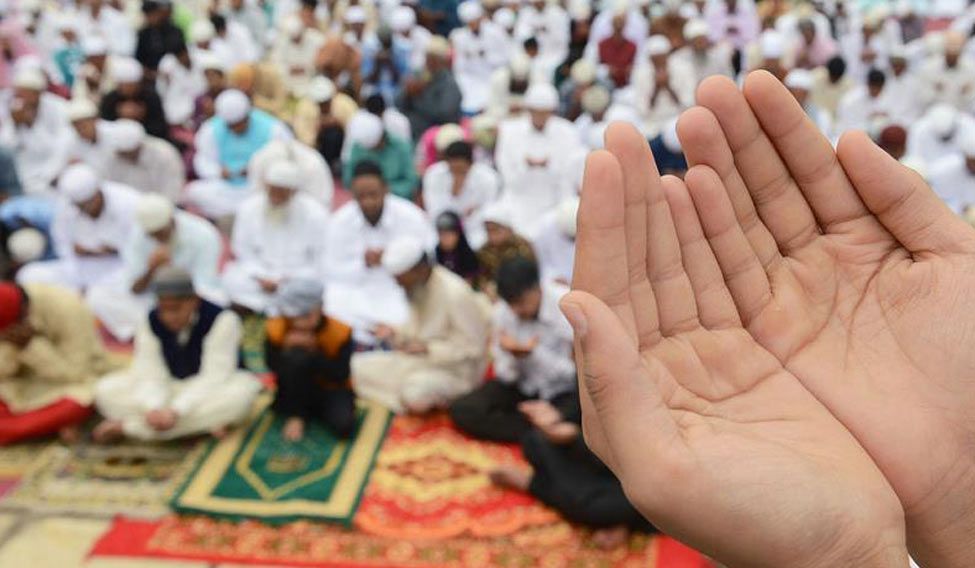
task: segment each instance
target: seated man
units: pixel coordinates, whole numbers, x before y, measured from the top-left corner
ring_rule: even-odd
[[[359,111],[349,122],[347,132],[351,145],[350,153],[343,166],[343,182],[347,188],[351,185],[355,169],[362,161],[371,161],[377,163],[382,170],[382,175],[394,195],[406,199],[412,199],[419,181],[413,158],[413,152],[410,142],[390,134],[386,129],[381,118],[366,111]]]
[[[572,278],[575,253],[576,219],[579,205],[579,197],[570,197],[563,201],[556,210],[546,215],[539,225],[538,230],[533,237],[532,245],[537,255],[541,277],[543,281],[552,281],[566,286],[570,285]]]
[[[95,386],[95,404],[105,419],[92,433],[97,442],[108,442],[124,436],[142,440],[169,440],[208,432],[218,437],[225,435],[228,428],[246,418],[261,387],[256,378],[238,368],[242,324],[234,313],[201,299],[194,289],[192,276],[179,268],[166,268],[157,273],[153,285],[158,304],[138,328],[132,365],[129,369],[103,377]]]
[[[406,324],[396,329],[381,325],[374,333],[391,351],[377,351],[355,355],[353,359],[353,379],[356,392],[360,397],[377,401],[396,412],[424,413],[436,408],[444,408],[457,397],[467,394],[479,384],[486,366],[490,306],[486,298],[478,294],[460,277],[442,266],[435,266],[422,243],[413,239],[402,238],[392,242],[383,254],[382,265],[406,292],[410,305],[410,317]]]
[[[488,294],[492,299],[496,299],[495,282],[499,268],[505,261],[515,258],[536,259],[535,252],[530,241],[514,231],[510,205],[503,199],[485,207],[482,214],[486,237],[486,242],[477,252],[478,260],[481,267],[481,277],[477,283],[478,289]]]
[[[351,328],[337,320],[323,315],[323,286],[319,281],[304,279],[293,279],[285,282],[279,291],[277,303],[281,316],[266,322],[266,350],[268,365],[276,375],[278,388],[273,408],[288,419],[282,432],[286,441],[297,442],[303,438],[307,420],[319,420],[341,438],[350,438],[356,429],[355,398],[350,386],[350,360],[355,347]]]
[[[79,296],[67,290],[40,285],[31,285],[24,288],[5,282],[0,284],[0,445],[60,432],[69,440],[78,436],[75,427],[91,414],[92,386],[96,378],[113,369],[113,365],[104,350],[98,336],[94,318]]]
[[[532,426],[519,410],[519,404],[528,400],[538,399],[548,401],[566,416],[576,402],[576,372],[572,354],[573,337],[571,327],[559,310],[558,302],[568,290],[560,286],[540,283],[537,265],[532,261],[518,257],[502,264],[497,277],[498,292],[503,301],[496,305],[494,317],[493,356],[497,378],[457,401],[450,407],[450,415],[460,429],[477,438],[502,442],[519,442]]]
[[[166,140],[147,135],[143,126],[136,121],[125,119],[120,119],[114,122],[110,132],[111,139],[108,144],[114,151],[104,160],[103,171],[106,179],[127,185],[142,193],[158,193],[175,202],[179,200],[185,183],[184,163],[176,147]]]

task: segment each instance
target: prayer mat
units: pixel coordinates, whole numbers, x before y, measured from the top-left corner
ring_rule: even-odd
[[[378,451],[386,434],[390,416],[386,409],[372,403],[359,403],[357,435],[350,441],[338,439],[324,426],[314,421],[307,423],[304,439],[299,444],[283,441],[282,430],[285,419],[266,409],[246,428],[239,429],[222,441],[213,443],[196,471],[172,502],[173,508],[179,512],[199,513],[236,520],[257,519],[270,524],[277,524],[304,519],[350,524],[355,513]]]
[[[243,328],[241,342],[241,355],[244,368],[258,375],[268,373],[265,357],[265,318],[258,316],[249,316],[243,319]]]
[[[90,557],[95,560],[107,558],[197,560],[217,564],[225,563],[328,568],[474,568],[479,567],[524,568],[708,568],[712,566],[703,556],[667,537],[636,535],[625,545],[611,551],[598,550],[591,545],[589,533],[559,521],[546,526],[527,528],[511,536],[487,538],[468,537],[430,541],[380,537],[325,524],[302,522],[273,527],[254,522],[235,523],[208,518],[176,516],[153,522],[117,518],[110,529],[93,547]]]
[[[161,444],[142,444],[129,442],[111,446],[81,445],[70,448],[52,444],[41,452],[32,466],[24,472],[19,485],[0,502],[0,509],[26,509],[36,512],[52,514],[63,513],[110,516],[122,514],[147,518],[157,518],[169,513],[168,504],[193,470],[205,447],[199,440]]]
[[[0,446],[0,477],[7,478],[15,478],[23,476],[26,472],[34,467],[43,453],[48,448],[56,443],[49,440],[32,442],[24,442],[9,446]]]

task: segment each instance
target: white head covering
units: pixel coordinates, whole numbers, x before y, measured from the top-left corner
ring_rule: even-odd
[[[666,36],[660,35],[653,35],[647,40],[645,49],[648,56],[656,56],[669,54],[672,49],[672,44]]]
[[[562,201],[559,205],[556,212],[556,223],[560,231],[569,238],[575,238],[577,230],[577,223],[576,223],[580,202],[579,197],[571,197]]]
[[[13,232],[9,237],[7,243],[7,247],[13,260],[20,264],[24,264],[41,259],[47,247],[47,242],[46,238],[42,232],[34,228],[23,228]]]
[[[930,123],[935,134],[940,137],[949,136],[955,127],[959,113],[954,106],[944,103],[940,103],[931,108],[928,112],[927,116]]]
[[[782,34],[774,30],[767,30],[762,35],[760,39],[760,44],[762,56],[767,59],[776,59],[780,58],[784,55],[785,47],[785,41]]]
[[[790,88],[808,91],[812,90],[814,86],[814,78],[812,74],[809,70],[797,68],[789,72],[785,79],[785,85]]]
[[[512,228],[512,216],[509,208],[505,202],[501,201],[497,201],[485,206],[482,211],[482,219],[484,223],[492,223]]]
[[[460,21],[466,24],[476,20],[478,20],[484,16],[484,11],[480,3],[475,0],[466,0],[457,7],[457,11]]]
[[[439,128],[434,138],[434,144],[435,148],[438,152],[442,152],[453,143],[464,140],[465,135],[463,129],[457,124],[450,123],[444,125]]]
[[[210,20],[206,19],[198,19],[191,25],[189,34],[191,41],[195,44],[210,41],[216,36],[216,29]]]
[[[405,6],[400,6],[394,10],[390,18],[390,26],[393,31],[404,34],[412,29],[416,24],[416,15],[412,8]]]
[[[605,111],[609,106],[611,102],[611,94],[608,89],[601,85],[593,85],[586,89],[582,94],[580,102],[583,110],[588,113],[595,114]]]
[[[597,71],[596,66],[588,60],[583,58],[578,60],[571,66],[570,75],[571,79],[577,84],[587,84],[591,83],[596,79]]]
[[[662,129],[661,134],[663,144],[666,149],[672,153],[676,154],[680,154],[683,152],[681,143],[678,136],[677,130],[678,118],[673,118],[666,123]]]
[[[301,171],[293,161],[281,159],[274,162],[268,167],[264,175],[264,181],[266,185],[294,190],[298,190],[302,186]]]
[[[524,105],[528,110],[545,111],[554,111],[558,108],[559,102],[558,93],[554,86],[548,83],[534,83],[528,89],[525,94],[524,101]]]
[[[25,66],[17,69],[14,75],[12,84],[14,88],[27,89],[37,91],[44,91],[47,87],[47,80],[44,74],[40,69],[29,66]]]
[[[214,70],[224,73],[226,72],[226,68],[222,59],[210,51],[204,50],[199,50],[194,57],[196,65],[203,71]]]
[[[175,209],[172,203],[164,197],[158,194],[144,194],[140,199],[136,209],[136,219],[139,225],[145,233],[154,233],[166,227],[173,219],[175,213]]]
[[[216,99],[214,103],[215,111],[216,115],[221,118],[229,124],[236,124],[246,119],[250,112],[251,108],[251,104],[247,96],[239,90],[234,89],[230,89],[221,93]]]
[[[684,25],[683,34],[686,41],[691,41],[701,37],[709,36],[709,27],[706,21],[702,19],[691,19]]]
[[[89,98],[77,98],[71,100],[67,107],[68,117],[71,122],[94,118],[98,118],[98,110],[94,103]]]
[[[352,6],[349,6],[345,12],[344,17],[344,21],[349,24],[360,24],[365,23],[367,19],[367,15],[365,9],[361,6],[356,5]]]
[[[90,200],[96,196],[99,190],[100,181],[97,174],[93,168],[83,163],[79,163],[68,167],[61,175],[58,181],[58,191],[73,204],[80,204]]]
[[[494,23],[506,30],[510,29],[516,24],[516,15],[510,8],[504,7],[495,11],[492,19]]]
[[[115,150],[124,152],[133,151],[140,147],[146,136],[146,132],[143,126],[139,123],[135,121],[127,119],[119,119],[113,123],[111,131],[112,136],[110,142]]]
[[[102,56],[108,54],[108,44],[101,36],[95,35],[90,35],[81,40],[81,47],[83,54],[87,57]]]
[[[293,15],[286,18],[281,24],[282,30],[286,37],[293,39],[297,39],[304,30],[304,24],[298,15]]]
[[[314,102],[319,104],[330,100],[336,95],[336,88],[334,84],[329,78],[322,76],[316,76],[310,83],[307,92],[308,98]]]
[[[359,111],[349,120],[346,131],[349,137],[352,142],[357,143],[366,148],[373,148],[377,146],[381,140],[384,132],[384,126],[381,118],[373,114],[366,111]]]
[[[319,308],[323,305],[324,287],[320,281],[306,278],[286,279],[278,288],[276,302],[276,306],[280,314],[286,317],[297,317],[305,315]]]
[[[531,71],[531,60],[529,56],[522,52],[518,52],[510,60],[509,66],[511,73],[514,78],[523,80],[526,79]]]
[[[142,66],[137,60],[127,57],[113,59],[110,65],[111,74],[116,83],[136,83],[141,81],[143,77],[143,70]]]
[[[410,237],[402,237],[394,240],[386,247],[382,255],[381,261],[383,268],[393,276],[398,276],[403,274],[414,268],[424,259],[426,252],[424,246],[420,241]]]
[[[448,57],[450,53],[450,45],[448,40],[442,36],[436,35],[431,37],[426,47],[426,54],[441,57]]]

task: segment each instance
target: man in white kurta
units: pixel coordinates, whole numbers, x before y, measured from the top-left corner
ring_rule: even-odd
[[[325,255],[326,285],[326,309],[338,319],[347,323],[356,330],[356,341],[370,343],[375,341],[370,332],[378,324],[401,325],[408,317],[408,306],[405,295],[394,279],[380,264],[383,251],[395,238],[412,237],[426,244],[432,250],[437,242],[437,234],[425,213],[411,202],[389,194],[388,187],[377,164],[367,161],[357,165],[352,177],[351,190],[355,199],[338,210],[330,221]]]
[[[504,182],[505,198],[509,203],[513,214],[513,226],[517,233],[530,234],[544,214],[573,192],[570,160],[576,157],[582,145],[578,137],[578,131],[572,123],[553,114],[558,106],[558,95],[554,87],[548,84],[536,83],[526,92],[525,103],[529,111],[523,116],[509,120],[500,126],[497,147],[497,166]]]
[[[579,197],[570,197],[559,204],[558,208],[546,215],[535,234],[531,236],[532,246],[536,254],[541,280],[545,282],[553,282],[566,286],[571,285],[574,266],[575,251],[576,221],[579,204]]]
[[[248,198],[240,208],[233,228],[232,245],[235,260],[225,267],[223,276],[224,288],[232,302],[258,313],[267,313],[275,306],[278,288],[287,280],[296,279],[323,280],[323,255],[326,244],[328,213],[324,207],[312,197],[300,191],[300,171],[295,164],[283,159],[271,164],[266,171],[262,190]]]
[[[300,190],[315,199],[331,212],[334,192],[334,181],[328,165],[322,155],[314,149],[294,139],[286,140],[273,140],[252,156],[247,169],[248,182],[252,191],[263,188],[265,175],[270,165],[281,160],[289,161],[299,169]]]
[[[698,84],[708,77],[714,75],[733,76],[732,58],[733,50],[731,44],[726,42],[712,43],[708,35],[709,31],[707,23],[703,20],[689,20],[684,28],[684,37],[687,44],[673,53],[674,65],[683,72],[687,71],[692,75],[694,84]]]
[[[315,64],[316,58],[325,41],[324,35],[316,29],[307,27],[297,15],[292,15],[284,21],[269,55],[270,61],[274,63],[286,79],[286,83],[291,93],[297,96],[303,95],[308,87],[309,82],[316,74]]]
[[[646,41],[644,61],[638,61],[633,70],[631,81],[635,106],[644,121],[642,129],[648,138],[652,138],[659,134],[664,124],[680,115],[683,111],[693,104],[696,85],[693,67],[682,64],[682,61],[671,56],[672,45],[668,39],[661,35],[654,35]]]
[[[850,130],[873,131],[878,124],[883,124],[893,118],[890,100],[890,94],[886,89],[886,76],[878,70],[872,70],[868,75],[866,84],[856,87],[842,98],[839,105],[835,122],[836,136]]]
[[[534,37],[538,42],[539,48],[538,63],[544,70],[545,76],[551,77],[556,67],[563,62],[568,54],[570,39],[570,19],[566,10],[557,3],[549,2],[545,0],[533,0],[528,5],[524,6],[519,10],[517,24],[515,30],[515,37],[521,42]]]
[[[89,99],[73,99],[68,106],[68,116],[73,130],[71,139],[68,143],[68,162],[82,162],[88,164],[98,172],[103,172],[105,164],[113,151],[109,143],[111,139],[111,122],[99,119],[97,107]]]
[[[920,70],[919,77],[922,102],[926,105],[941,103],[949,104],[962,111],[970,112],[975,104],[975,63],[964,57],[963,53],[967,40],[965,36],[956,32],[949,32],[946,36],[943,54],[934,56],[924,63]]]
[[[927,176],[927,180],[938,195],[957,213],[964,213],[967,208],[975,204],[975,129],[960,134],[959,142],[960,152],[948,155],[931,165]]]
[[[486,366],[490,319],[490,307],[487,299],[474,292],[468,283],[447,269],[433,264],[423,242],[410,238],[394,240],[383,253],[382,265],[405,290],[409,298],[409,318],[404,325],[394,328],[384,328],[377,334],[392,351],[376,351],[355,355],[352,360],[353,387],[359,397],[376,401],[396,412],[425,413],[435,408],[444,408],[455,399],[472,391],[480,382]]]
[[[259,381],[247,372],[238,370],[242,325],[237,315],[199,298],[194,291],[191,276],[183,270],[169,269],[158,275],[154,288],[159,305],[139,324],[132,364],[129,369],[102,378],[95,386],[95,405],[106,420],[93,431],[96,441],[107,441],[122,436],[143,440],[168,440],[205,433],[223,436],[227,428],[246,418],[261,387]]]
[[[103,164],[103,175],[108,180],[127,185],[142,193],[157,193],[174,202],[179,200],[185,181],[185,169],[181,156],[174,146],[165,140],[147,135],[144,128],[140,123],[125,118],[113,122],[109,143],[113,151]]]
[[[163,56],[159,63],[156,81],[157,89],[161,98],[166,118],[169,124],[178,126],[185,125],[190,121],[195,110],[196,99],[206,91],[207,85],[203,65],[192,57],[187,49],[175,54],[170,53]]]
[[[910,125],[907,147],[907,154],[919,158],[930,165],[947,156],[958,154],[960,150],[959,142],[961,134],[967,131],[975,130],[975,117],[969,114],[960,112],[954,107],[948,104],[943,103],[931,107],[923,117]]]
[[[485,164],[473,162],[473,148],[470,143],[461,141],[449,145],[444,152],[444,159],[427,169],[423,178],[423,200],[426,211],[432,222],[443,212],[450,211],[456,213],[463,221],[465,234],[472,249],[477,250],[487,241],[481,212],[484,207],[497,199],[500,188],[500,177],[494,169]]]
[[[480,4],[474,0],[469,0],[458,6],[458,14],[464,26],[453,31],[449,37],[453,50],[453,72],[463,95],[462,112],[476,114],[487,106],[491,75],[494,70],[503,67],[508,61],[510,39],[505,32],[484,15],[484,11]]]

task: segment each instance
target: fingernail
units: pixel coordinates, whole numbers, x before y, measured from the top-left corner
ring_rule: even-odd
[[[584,337],[588,330],[588,323],[584,312],[579,305],[571,302],[562,302],[561,309],[564,315],[572,327],[577,339]]]

